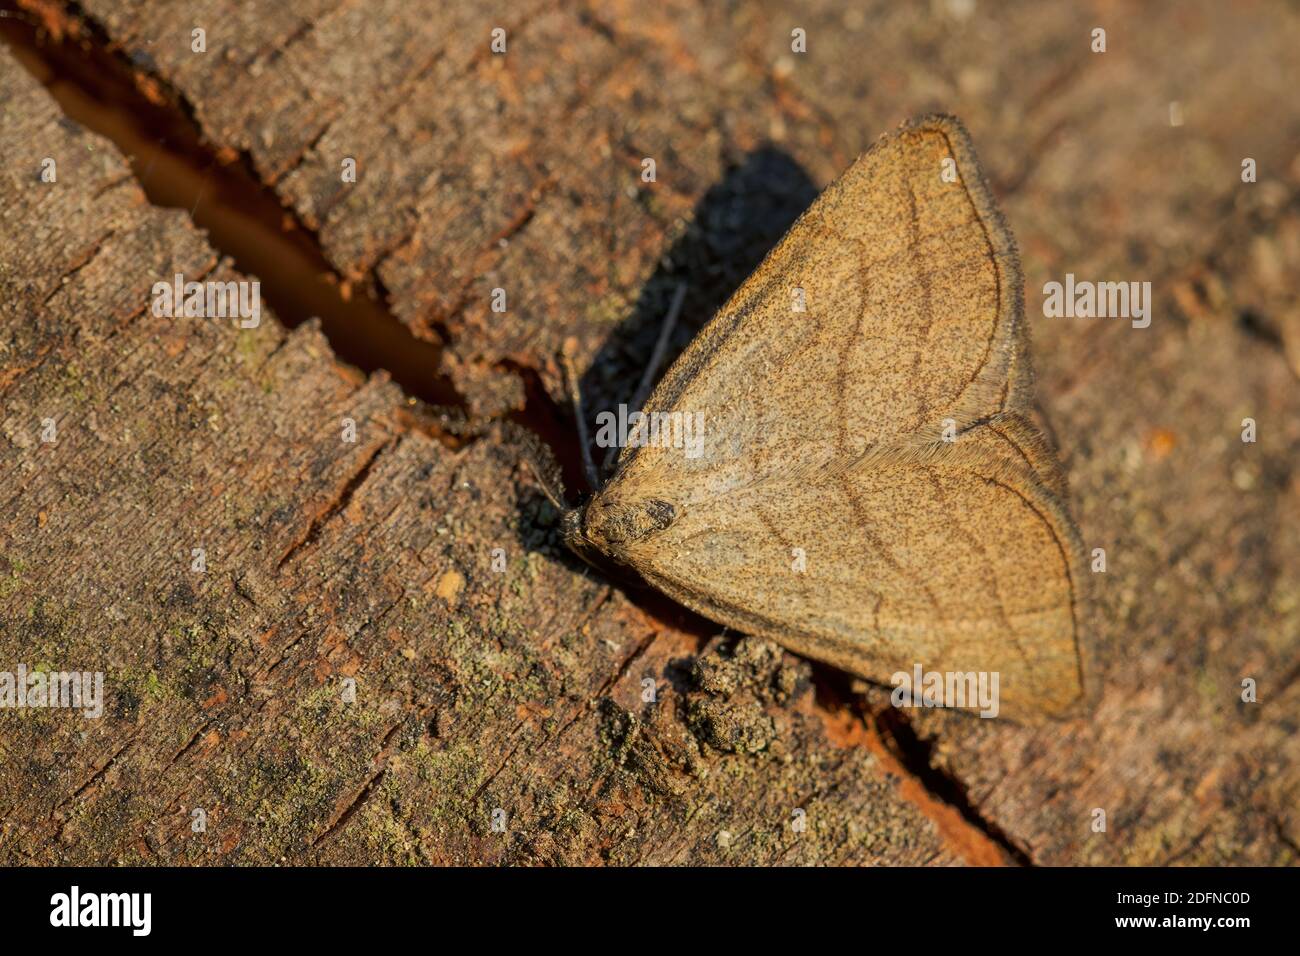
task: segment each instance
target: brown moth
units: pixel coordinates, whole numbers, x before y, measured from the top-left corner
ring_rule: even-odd
[[[678,602],[718,622],[886,685],[896,672],[999,672],[1003,716],[1029,721],[1069,713],[1085,700],[1080,635],[1082,545],[1066,505],[1064,479],[1052,449],[1032,420],[1032,381],[1020,270],[1013,238],[995,203],[964,127],[949,115],[912,120],[876,143],[819,197],[668,371],[645,405],[645,415],[700,415],[702,441],[695,456],[663,443],[623,448],[614,474],[585,506],[565,514],[565,539],[578,554],[621,562]]]

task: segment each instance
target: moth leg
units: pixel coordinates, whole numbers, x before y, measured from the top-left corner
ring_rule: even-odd
[[[522,454],[522,462],[532,473],[546,497],[561,514],[567,513],[571,506],[567,500],[560,466],[550,448],[534,433],[519,426],[502,428],[506,435],[518,443]],[[506,422],[502,426],[510,426],[514,423]]]

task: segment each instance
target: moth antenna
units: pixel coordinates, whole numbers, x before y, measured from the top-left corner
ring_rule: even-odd
[[[644,403],[649,396],[656,375],[665,355],[671,336],[679,317],[687,290],[686,282],[682,282],[676,287],[672,301],[663,322],[649,362],[645,368],[631,406],[635,410],[643,410]]]
[[[585,477],[592,491],[596,491],[601,483],[592,458],[586,421],[577,377],[569,350],[570,339],[560,353],[560,361],[564,371],[571,407],[576,421]]]
[[[650,394],[660,366],[661,366],[682,308],[688,287],[685,282],[680,282],[675,290],[672,301],[661,325],[660,331],[649,361],[645,368],[630,406],[633,410],[644,411],[644,405]],[[618,451],[617,447],[611,447],[607,453],[603,462],[604,471],[608,471]]]

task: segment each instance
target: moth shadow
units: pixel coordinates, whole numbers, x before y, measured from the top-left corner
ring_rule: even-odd
[[[609,335],[579,385],[591,435],[595,435],[594,418],[603,410],[617,410],[618,405],[632,403],[680,284],[686,289],[680,315],[655,376],[657,382],[699,330],[729,298],[818,195],[818,189],[803,167],[785,151],[766,145],[747,154],[701,197],[685,231],[661,258],[658,268],[642,287],[632,311]],[[605,448],[592,449],[598,471],[613,457]]]
[[[629,315],[609,334],[579,385],[590,434],[595,436],[595,415],[633,402],[679,285],[686,289],[679,318],[654,379],[660,378],[700,329],[730,297],[820,193],[805,169],[785,151],[766,145],[747,154],[701,197],[685,230],[661,258],[658,268],[643,286]],[[610,579],[640,608],[672,628],[694,635],[700,647],[724,629],[642,583],[621,576]],[[520,535],[527,550],[546,550],[580,573],[595,574],[581,559],[556,546],[554,516],[540,493],[525,509],[531,519],[521,522]],[[606,449],[592,448],[598,470],[607,471],[607,453]]]
[[[694,336],[756,268],[803,211],[817,198],[819,190],[803,167],[785,151],[769,145],[758,148],[729,166],[722,178],[701,196],[683,233],[660,258],[660,265],[642,287],[631,311],[608,335],[579,384],[590,436],[596,435],[595,420],[598,413],[632,403],[679,285],[686,289],[680,316],[655,377],[657,382]],[[568,488],[583,488],[577,436],[567,409],[556,409],[556,420],[545,439],[552,449]],[[539,546],[527,529],[537,520],[551,528],[540,491],[527,507],[534,520],[525,522],[518,535],[527,548]],[[604,470],[607,449],[592,448],[598,470]],[[585,562],[565,551],[565,558],[576,568],[586,568]],[[544,393],[539,383],[535,390],[539,397]]]

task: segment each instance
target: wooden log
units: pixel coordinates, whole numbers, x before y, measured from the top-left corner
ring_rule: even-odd
[[[103,671],[107,704],[97,720],[63,709],[1,710],[0,857],[7,863],[58,863],[941,862],[1002,855],[995,845],[942,806],[920,805],[886,771],[894,761],[844,740],[842,715],[816,703],[807,665],[756,642],[710,657],[712,669],[735,675],[724,691],[695,675],[701,623],[669,608],[651,614],[584,570],[556,544],[555,516],[509,441],[491,434],[455,451],[424,432],[400,392],[380,374],[367,379],[339,364],[313,324],[287,332],[270,315],[254,330],[230,321],[155,316],[151,286],[174,275],[240,281],[181,212],[151,208],[112,145],[63,119],[54,103],[7,52],[0,52],[0,146],[18,173],[0,183],[7,226],[0,255],[0,326],[3,330],[0,579],[0,668]],[[43,157],[57,158],[57,182],[39,181]]]
[[[1150,3],[1098,13],[1030,2],[920,16],[906,5],[632,4],[213,4],[88,0],[76,8],[30,2],[50,27],[102,50],[221,156],[243,161],[315,240],[336,275],[373,294],[419,339],[439,345],[441,369],[476,413],[520,406],[526,378],[559,401],[558,350],[574,339],[595,405],[628,399],[676,284],[688,284],[679,348],[815,193],[881,132],[911,114],[944,108],[969,125],[1022,248],[1041,404],[1058,437],[1087,546],[1107,551],[1089,612],[1103,699],[1091,718],[1038,732],[942,713],[892,711],[877,689],[851,700],[848,681],[755,643],[701,647],[709,627],[648,597],[610,588],[559,554],[551,515],[506,438],[496,434],[454,452],[416,427],[391,383],[348,379],[314,329],[239,331],[153,321],[143,312],[150,283],[176,269],[223,276],[219,255],[177,214],[148,209],[109,146],[62,124],[50,100],[6,58],[5,154],[27,171],[62,143],[59,190],[6,180],[3,276],[6,511],[0,517],[6,569],[4,660],[44,653],[52,663],[105,652],[138,707],[92,728],[38,716],[5,745],[25,766],[0,770],[4,852],[11,860],[749,862],[1297,863],[1300,838],[1295,720],[1300,654],[1296,460],[1297,318],[1294,287],[1300,130],[1282,65],[1295,65],[1300,18],[1285,4]],[[1042,286],[1069,273],[1097,281],[1151,281],[1153,324],[1044,318]],[[40,404],[77,423],[65,446],[39,444]],[[224,571],[189,580],[188,546],[210,537]],[[182,809],[213,807],[212,839],[195,840]],[[337,420],[349,413],[361,426],[357,446],[336,440]],[[358,679],[358,705],[332,697],[342,676]],[[492,574],[491,548],[505,548],[511,572]],[[640,702],[643,678],[659,680],[658,702]],[[1241,703],[1242,679],[1258,681],[1259,703]],[[806,30],[808,53],[791,52],[792,29]],[[495,808],[506,809],[507,835],[491,832]],[[347,157],[358,160],[357,183],[339,178]],[[1258,423],[1258,441],[1241,442],[1243,419]],[[206,29],[206,53],[192,52],[192,29]],[[496,26],[506,29],[507,53],[489,47]],[[642,159],[656,159],[656,182],[641,181]],[[507,312],[490,310],[494,288],[506,290]],[[1249,157],[1260,181],[1241,181]]]

